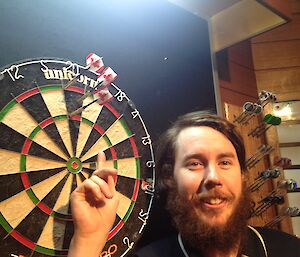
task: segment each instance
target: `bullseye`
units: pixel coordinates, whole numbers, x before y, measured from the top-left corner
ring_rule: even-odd
[[[71,164],[71,166],[74,170],[75,169],[79,166],[78,165],[74,160]]]
[[[75,174],[80,172],[82,168],[82,164],[80,160],[78,160],[80,159],[76,157],[72,157],[68,160],[67,165],[68,171],[70,171],[70,172]]]

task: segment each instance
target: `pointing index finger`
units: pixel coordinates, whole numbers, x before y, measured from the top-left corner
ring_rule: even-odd
[[[108,177],[111,176],[113,177],[117,175],[117,171],[113,168],[107,167],[106,161],[106,157],[104,151],[103,153],[102,151],[98,153],[96,168],[96,170],[93,174],[97,176],[98,176],[103,179],[107,182],[108,182]]]
[[[106,159],[105,153],[102,151],[101,150],[98,154],[97,158],[97,162],[96,169],[99,170],[103,168],[104,168]]]
[[[113,196],[115,193],[115,185],[114,176],[118,175],[117,174],[117,171],[114,169],[110,169],[105,167],[106,157],[104,152],[102,151],[98,153],[97,164],[97,169],[95,173],[94,174],[105,180]]]

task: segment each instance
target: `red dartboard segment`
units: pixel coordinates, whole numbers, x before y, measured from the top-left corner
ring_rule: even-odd
[[[76,86],[70,86],[64,90],[76,92],[82,94],[84,94],[84,89],[80,88]]]
[[[93,128],[94,128],[102,135],[105,133],[103,129],[97,124],[94,124]]]
[[[134,157],[138,158],[139,156],[136,144],[135,143],[133,136],[132,135],[129,139],[134,153]]]
[[[117,157],[116,152],[114,148],[115,147],[111,147],[109,148],[111,153],[112,157],[113,160],[117,160]]]
[[[71,118],[69,119],[77,121],[81,121],[81,116],[75,115],[69,117]]]
[[[49,215],[51,215],[53,211],[53,210],[43,203],[41,202],[40,201],[37,205],[42,211]]]
[[[120,118],[120,114],[116,111],[117,110],[110,105],[111,104],[105,103],[107,104],[103,104],[115,115],[116,118]]]
[[[31,187],[30,182],[29,182],[27,173],[23,172],[22,174],[21,172],[21,177],[23,185],[24,185],[24,189],[27,189]]]
[[[136,201],[137,199],[138,194],[140,185],[140,180],[136,180],[135,183],[134,191],[133,192],[132,201]]]
[[[43,127],[43,129],[49,125],[53,123],[54,123],[54,119],[51,117],[49,117],[49,118],[45,120],[39,124],[42,129]]]
[[[24,245],[33,250],[35,248],[36,244],[33,242],[24,237],[19,233],[16,231],[14,230],[9,234],[13,237],[18,241],[22,243]]]
[[[27,138],[25,142],[21,152],[23,155],[27,155],[31,145],[33,141],[31,139]]]
[[[39,93],[39,91],[40,93],[39,88],[34,88],[30,90],[25,92],[25,93],[22,94],[17,97],[16,98],[16,99],[19,103],[28,98],[34,95]]]
[[[112,239],[111,238],[117,234],[124,225],[125,224],[123,220],[122,220],[112,229],[114,230],[111,230],[108,236],[108,240]]]

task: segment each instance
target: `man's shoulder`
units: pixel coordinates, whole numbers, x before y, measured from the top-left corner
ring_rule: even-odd
[[[300,251],[300,240],[296,237],[294,236],[281,231],[266,228],[260,227],[253,228],[259,232],[258,238],[260,235],[266,247],[267,253],[268,251],[268,256],[277,256],[294,257],[295,253],[299,253]]]
[[[178,235],[174,234],[154,242],[144,247],[137,251],[135,256],[142,257],[184,257],[182,251],[178,242],[177,236]]]

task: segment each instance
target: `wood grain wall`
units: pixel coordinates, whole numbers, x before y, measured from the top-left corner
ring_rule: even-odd
[[[222,52],[217,53],[217,62],[219,77],[220,92],[222,104],[224,108],[223,112],[228,120],[233,121],[241,113],[245,102],[256,102],[258,98],[258,94],[254,66],[253,67],[251,44],[250,39],[239,43],[222,51]],[[257,150],[258,146],[265,143],[265,137],[256,138],[248,137],[249,131],[260,124],[260,118],[255,117],[248,124],[242,126],[237,124],[237,127],[244,139],[246,150],[246,159],[250,158]],[[256,226],[262,226],[274,218],[277,214],[277,209],[273,206],[261,215],[254,217],[249,220],[249,224]],[[255,178],[259,176],[260,172],[268,168],[269,164],[270,164],[268,158],[266,157],[246,173],[247,186],[253,182]],[[271,181],[267,181],[260,189],[252,194],[252,198],[256,204],[273,189],[273,185]]]
[[[253,56],[253,61],[258,90],[264,89],[269,90],[276,94],[279,101],[300,100],[300,1],[296,0],[277,1],[268,1],[281,11],[290,18],[290,22],[284,25],[262,34],[256,37],[251,40],[251,45]],[[275,4],[281,3],[279,7]]]
[[[270,91],[276,94],[278,101],[300,100],[300,1],[296,0],[289,0],[285,1],[275,0],[266,0],[265,2],[290,19],[288,23],[249,40],[237,44],[229,48],[217,53],[217,64],[219,72],[219,80],[221,99],[224,108],[224,112],[229,120],[233,120],[236,115],[242,110],[242,106],[246,101],[255,102],[258,97],[258,93],[262,90]],[[249,175],[249,184],[261,170],[273,166],[272,161],[274,156],[279,155],[279,148],[276,131],[275,129],[271,129],[264,138],[257,141],[247,137],[247,131],[258,124],[261,120],[257,119],[252,121],[247,127],[240,128],[246,144],[248,158],[253,153],[258,145],[263,143],[267,143],[275,147],[275,151],[262,163],[250,170]],[[256,225],[262,225],[274,218],[277,214],[280,208],[273,208],[260,216],[250,220],[250,223]],[[269,182],[260,191],[253,194],[253,198],[257,202],[273,188],[276,187],[275,183]],[[278,228],[289,233],[293,233],[291,224],[291,220],[288,218],[283,220]],[[271,112],[271,106],[267,106],[265,113]],[[287,201],[285,206],[289,206]]]
[[[255,73],[258,91],[263,90],[267,90],[276,94],[278,102],[283,101],[300,100],[300,1],[296,0],[288,0],[284,1],[274,0],[269,0],[264,2],[266,2],[285,15],[291,20],[288,23],[251,39],[251,46]],[[275,151],[269,156],[272,158],[276,155],[280,155],[277,132],[276,129],[273,129],[267,133],[267,142],[276,146]],[[288,232],[291,230],[291,219],[285,219],[281,224],[281,229]],[[270,108],[266,111],[271,112]]]

